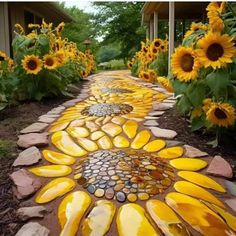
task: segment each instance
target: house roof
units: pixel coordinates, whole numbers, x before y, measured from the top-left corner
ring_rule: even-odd
[[[199,2],[195,1],[197,2],[175,2],[175,19],[198,19],[202,18],[202,15],[205,14],[206,10],[205,9],[209,2]],[[146,24],[150,19],[155,10],[158,14],[158,19],[168,19],[169,11],[169,3],[167,2],[146,2],[143,7],[141,11],[142,15],[142,24]]]

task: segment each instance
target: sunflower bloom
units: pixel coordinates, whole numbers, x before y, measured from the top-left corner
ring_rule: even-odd
[[[158,83],[159,83],[169,92],[173,92],[173,88],[172,84],[169,79],[168,79],[165,77],[158,77],[157,79]]]
[[[212,2],[210,3],[209,3],[206,9],[208,11],[219,11],[217,12],[221,13],[225,10],[226,2]]]
[[[19,24],[15,24],[15,27],[19,34],[24,34],[24,30],[22,26]]]
[[[200,65],[197,59],[195,52],[192,48],[190,48],[180,47],[176,49],[174,54],[172,56],[172,62],[171,60],[172,67],[172,71],[175,76],[181,81],[183,81],[187,82],[193,80],[197,78]]]
[[[57,59],[58,65],[62,65],[66,63],[67,59],[68,59],[64,50],[62,49],[60,50],[58,50],[55,54],[55,55]]]
[[[207,14],[207,15],[209,19],[210,29],[215,32],[222,32],[224,28],[224,23],[220,16],[220,13],[217,11],[209,11]]]
[[[57,60],[54,55],[45,55],[43,59],[44,59],[44,67],[47,69],[51,70],[56,69],[58,64],[57,65]]]
[[[0,51],[0,62],[3,61],[7,59],[7,55],[2,51]]]
[[[25,70],[27,74],[32,74],[36,75],[42,70],[43,64],[42,60],[37,56],[33,55],[27,55],[27,57],[26,55],[22,61],[22,65]]]
[[[198,45],[201,48],[197,50],[197,52],[200,63],[206,67],[213,67],[214,69],[223,67],[226,63],[232,63],[232,59],[235,54],[236,50],[232,42],[233,38],[225,34],[221,35],[218,33],[209,32],[206,36],[199,40]]]
[[[206,114],[206,120],[207,120],[215,125],[220,126],[226,127],[231,126],[235,123],[236,116],[235,115],[235,110],[233,106],[227,103],[218,103],[212,102],[209,109]]]

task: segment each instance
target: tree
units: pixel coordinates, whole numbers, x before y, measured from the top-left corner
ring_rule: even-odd
[[[145,29],[141,25],[141,10],[144,3],[138,2],[94,2],[93,5],[98,9],[98,13],[93,17],[93,22],[97,31],[96,33],[97,37],[103,37],[103,45],[109,44],[114,42],[120,45],[120,57],[127,61],[127,58],[132,57],[135,52],[139,50],[140,42],[145,39]]]
[[[72,7],[65,7],[65,3],[63,1],[60,5],[74,20],[73,22],[69,23],[67,23],[63,32],[62,36],[69,39],[71,41],[75,42],[80,50],[85,51],[86,47],[83,43],[85,40],[90,39],[92,43],[89,47],[93,50],[93,51],[97,49],[97,41],[95,38],[95,30],[94,25],[91,19],[93,18],[92,14],[86,13],[74,6]]]
[[[114,59],[118,58],[120,54],[120,50],[116,45],[112,44],[111,45],[107,45],[100,47],[100,48],[97,53],[97,60],[99,63],[102,62],[107,62]]]

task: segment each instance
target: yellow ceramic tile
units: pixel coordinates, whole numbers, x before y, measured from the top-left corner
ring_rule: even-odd
[[[51,201],[57,198],[58,197],[62,196],[72,190],[75,186],[75,182],[69,178],[63,177],[52,180],[41,189],[40,190],[35,199],[36,203],[46,203]]]
[[[30,172],[38,176],[47,177],[60,177],[68,175],[72,172],[72,170],[69,166],[63,165],[46,165],[48,166],[43,166],[32,168],[29,169]]]
[[[177,158],[182,156],[184,151],[184,149],[182,147],[178,146],[174,147],[172,147],[166,148],[162,150],[159,153],[158,151],[158,156],[162,158],[169,159]]]
[[[205,206],[206,205],[212,210],[221,216],[225,221],[230,228],[236,232],[236,217],[231,214],[225,210],[221,208],[216,205],[212,204],[209,203],[204,201]]]
[[[166,142],[165,141],[160,139],[155,139],[157,140],[154,140],[150,142],[143,147],[144,150],[148,152],[155,152],[160,150],[166,146]]]
[[[214,236],[218,235],[222,236],[233,235],[233,233],[230,229],[220,217],[216,213],[211,210],[198,200],[189,196],[179,193],[172,193],[167,193],[166,200],[167,204],[175,211],[192,227],[201,234],[205,236]]]
[[[69,127],[75,127],[80,126],[78,127],[83,126],[85,125],[85,120],[81,119],[76,119],[78,120],[74,120],[70,123]]]
[[[212,189],[216,191],[222,192],[222,193],[227,191],[221,186],[221,185],[211,178],[210,178],[205,175],[198,173],[190,171],[179,171],[178,174],[178,176],[182,177],[184,179],[189,181],[193,183],[201,186],[207,188]]]
[[[201,187],[198,186],[192,183],[185,181],[179,181],[174,184],[174,186],[175,190],[179,192],[184,194],[189,195],[198,199],[201,199],[217,205],[225,208],[224,204],[213,195],[209,192]]]
[[[99,130],[100,127],[94,122],[92,121],[86,121],[86,125],[88,129],[92,132],[94,132],[98,130]]]
[[[138,129],[138,123],[136,121],[132,120],[128,120],[123,126],[123,130],[126,135],[131,139],[135,137]]]
[[[190,234],[185,226],[171,208],[163,202],[159,200],[153,199],[146,201],[146,207],[148,212],[156,224],[161,230],[164,234],[164,235],[173,236],[190,236]]]
[[[114,119],[113,117],[111,121],[116,124],[118,125],[122,125],[126,120],[122,117],[118,116],[115,116]]]
[[[108,136],[104,136],[100,138],[97,142],[98,146],[102,149],[110,149],[114,146],[113,145],[109,137]]]
[[[51,138],[52,143],[60,150],[66,154],[73,156],[82,156],[87,154],[87,152],[76,144],[70,137],[67,132],[63,131],[59,131],[55,133],[54,133]]]
[[[114,137],[122,132],[122,128],[120,126],[113,123],[108,123],[102,126],[102,130],[111,136]]]
[[[113,143],[115,147],[120,148],[125,148],[129,147],[129,141],[124,137],[119,135],[117,136],[113,139]]]
[[[91,136],[91,140],[95,141],[96,140],[97,140],[105,135],[106,134],[102,131],[96,131],[92,133]]]
[[[98,148],[97,144],[89,139],[85,138],[78,138],[77,141],[79,145],[85,149],[90,152],[96,151]]]
[[[75,158],[68,155],[64,154],[49,150],[43,150],[42,153],[45,159],[50,162],[54,164],[69,165],[71,165],[75,163]]]
[[[54,124],[51,126],[48,132],[51,133],[56,132],[62,130],[64,130],[69,124],[69,122],[61,122],[63,123]]]
[[[60,235],[61,236],[75,236],[77,233],[81,219],[91,203],[91,199],[89,195],[85,192],[81,191],[76,191],[66,196],[60,204],[58,210],[58,217],[60,225],[62,229]]]
[[[190,158],[179,158],[177,159],[172,160],[168,163],[172,166],[177,169],[182,170],[197,171],[202,169],[206,167],[207,166],[207,162],[200,159]]]
[[[151,136],[150,132],[147,131],[147,130],[143,130],[137,134],[131,145],[131,148],[136,149],[140,149],[145,145],[146,145],[149,140]]]
[[[105,200],[101,200],[96,202],[94,207],[86,218],[83,222],[81,235],[84,236],[103,236],[109,231],[116,209],[116,208],[115,204],[110,201]]]
[[[136,204],[132,203],[131,203],[121,206],[118,212],[116,223],[117,223],[117,227],[119,235],[120,236],[156,236],[160,235],[154,228],[151,224],[146,216],[145,210],[140,206]]]
[[[102,123],[103,125],[109,122],[112,118],[111,116],[107,116],[103,119]]]
[[[76,138],[84,138],[89,136],[89,132],[88,129],[87,129],[83,127],[70,127],[65,130],[73,137]]]

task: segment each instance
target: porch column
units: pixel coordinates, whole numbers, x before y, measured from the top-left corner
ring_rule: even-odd
[[[173,54],[174,50],[174,43],[175,27],[175,23],[174,25],[175,19],[175,3],[173,2],[169,2],[169,49],[168,70],[170,74],[171,66],[171,55]]]
[[[149,36],[150,41],[152,41],[154,37],[154,24],[153,19],[150,19],[150,28],[149,32],[150,34],[150,38]]]
[[[146,28],[146,39],[149,39],[150,37],[150,22],[149,22]]]
[[[0,2],[0,33],[1,37],[0,44],[0,50],[4,51],[9,57],[10,55],[10,43],[9,32],[9,28],[8,11],[8,3],[6,2]]]
[[[157,38],[158,36],[158,14],[155,10],[154,15],[154,38]]]

